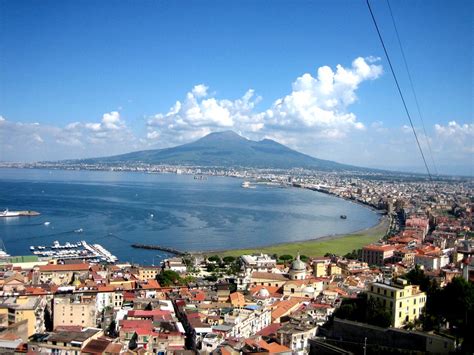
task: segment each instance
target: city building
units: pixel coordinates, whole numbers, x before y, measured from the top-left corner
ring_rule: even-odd
[[[95,297],[89,296],[67,295],[62,297],[55,297],[53,301],[53,324],[55,329],[60,326],[68,326],[75,325],[83,327],[96,327],[96,304]]]
[[[385,262],[387,262],[394,255],[394,251],[398,248],[394,245],[388,244],[369,244],[371,245],[364,246],[362,250],[362,260],[369,265],[383,266]]]
[[[375,300],[378,304],[389,312],[391,316],[391,327],[399,328],[407,323],[416,320],[421,314],[426,302],[426,294],[419,289],[419,286],[415,285],[408,285],[406,280],[402,279],[397,279],[388,284],[377,282],[371,284],[367,293],[369,300]]]

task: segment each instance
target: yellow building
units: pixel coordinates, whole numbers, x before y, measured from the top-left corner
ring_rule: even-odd
[[[142,266],[138,268],[138,275],[137,275],[139,280],[144,281],[151,279],[156,279],[156,276],[160,273],[161,269],[161,267],[157,266]]]
[[[95,297],[87,296],[81,297],[67,296],[65,297],[55,297],[53,301],[53,322],[54,328],[61,326],[71,326],[73,325],[85,327],[96,327],[96,306]]]
[[[391,327],[399,328],[408,322],[411,322],[417,319],[420,315],[426,303],[426,294],[420,291],[419,286],[415,285],[408,285],[406,280],[398,279],[390,284],[378,283],[372,283],[367,293],[369,300],[375,300],[384,307],[391,315]]]
[[[41,332],[44,331],[44,310],[46,303],[45,299],[39,296],[30,297],[26,296],[20,296],[18,297],[10,297],[4,300],[2,304],[0,304],[0,321],[2,326],[10,326],[21,321],[26,320],[27,322],[27,330],[28,336],[30,336],[37,332]]]

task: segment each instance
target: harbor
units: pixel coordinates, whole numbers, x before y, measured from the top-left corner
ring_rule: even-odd
[[[40,245],[36,246],[30,246],[30,251],[41,259],[49,260],[50,259],[56,259],[65,261],[68,260],[86,260],[92,263],[114,263],[119,259],[111,253],[100,244],[90,244],[83,240],[75,243],[67,242],[61,245],[59,241],[54,241],[52,245],[48,247]]]

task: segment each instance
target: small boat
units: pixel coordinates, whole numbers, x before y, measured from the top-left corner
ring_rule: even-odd
[[[340,215],[340,218],[343,219],[347,219],[347,216],[345,215]]]
[[[32,251],[36,249],[35,248],[34,246],[30,246],[30,250]]]
[[[82,228],[74,230],[75,233],[82,233],[83,231],[83,229]]]
[[[150,215],[150,218],[153,218],[154,216],[154,214],[152,212]]]
[[[44,222],[45,227],[46,226],[49,226],[51,224],[49,223],[51,222],[48,221]]]
[[[241,186],[243,188],[255,188],[255,186],[252,186],[249,181],[244,181]]]

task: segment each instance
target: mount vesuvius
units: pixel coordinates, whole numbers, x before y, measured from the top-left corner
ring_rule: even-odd
[[[369,170],[326,160],[318,159],[291,149],[275,141],[268,139],[253,141],[245,138],[232,131],[211,133],[194,142],[170,148],[138,151],[130,153],[107,157],[77,160],[68,162],[95,164],[136,163],[182,165],[209,167],[245,167],[282,169],[303,168],[322,170]]]

